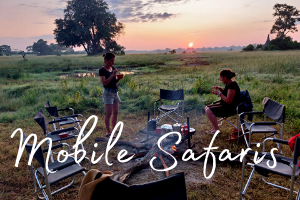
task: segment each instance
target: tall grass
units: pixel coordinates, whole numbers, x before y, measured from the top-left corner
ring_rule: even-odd
[[[202,135],[202,131],[210,126],[202,115],[205,105],[217,100],[217,96],[211,94],[211,86],[216,85],[222,86],[219,79],[219,73],[221,69],[229,68],[237,72],[236,80],[242,90],[248,89],[254,106],[254,110],[262,110],[262,101],[265,96],[286,105],[286,114],[285,139],[299,132],[300,128],[300,51],[270,52],[232,52],[204,52],[192,54],[150,54],[117,56],[115,66],[121,71],[134,71],[134,75],[127,75],[118,83],[120,90],[119,94],[121,99],[119,120],[127,120],[128,138],[132,138],[141,124],[141,119],[149,110],[153,115],[153,102],[159,98],[159,88],[175,90],[184,88],[185,96],[185,109],[186,115],[193,116],[192,123],[199,131],[197,138],[201,144],[209,143],[209,138]],[[72,76],[74,73],[93,72],[98,75],[98,69],[104,64],[101,56],[90,57],[78,55],[74,56],[30,56],[27,61],[23,61],[21,56],[0,57],[0,131],[5,132],[0,137],[3,145],[10,144],[14,149],[18,146],[9,139],[9,133],[21,126],[26,132],[40,132],[32,118],[48,99],[51,104],[60,108],[73,107],[77,113],[81,113],[87,116],[94,114],[101,118],[104,114],[104,106],[102,100],[102,85],[98,76],[80,78]],[[224,199],[224,195],[217,193],[218,185],[202,186],[202,193],[193,187],[188,188],[189,199],[202,199],[217,198]],[[13,160],[10,160],[8,169],[3,169],[2,177],[7,178],[11,182],[15,182],[7,174],[13,170]],[[7,159],[14,156],[6,146],[4,154],[0,158],[1,164]],[[225,182],[229,178],[237,169],[226,168],[221,173],[225,173]],[[239,147],[217,140],[217,145],[235,150]],[[104,131],[104,123],[100,123],[97,129],[98,132]],[[216,177],[224,177],[219,173]],[[66,79],[60,76],[66,74]],[[23,188],[25,183],[20,183]],[[235,177],[236,182],[239,177]],[[19,194],[15,194],[16,199]],[[264,196],[263,192],[259,195]]]

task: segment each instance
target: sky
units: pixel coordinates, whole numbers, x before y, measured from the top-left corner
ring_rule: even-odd
[[[285,3],[300,9],[300,0],[236,0],[105,0],[109,7],[109,11],[116,14],[117,19],[125,25],[125,33],[117,39],[117,42],[126,48],[126,50],[152,50],[169,48],[173,49],[180,48],[188,48],[191,42],[194,48],[211,47],[245,46],[249,44],[264,44],[266,40],[271,28],[275,21],[273,6],[277,3]],[[45,39],[48,43],[56,43],[53,32],[55,28],[54,19],[63,18],[66,5],[66,0],[0,0],[0,45],[5,44],[11,46],[11,50],[24,50],[40,39]],[[287,34],[295,40],[300,41],[300,32]],[[276,34],[271,34],[269,38],[274,39]],[[300,30],[300,25],[296,27]]]

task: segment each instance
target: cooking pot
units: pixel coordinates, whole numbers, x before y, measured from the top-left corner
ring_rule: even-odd
[[[168,124],[165,124],[161,126],[162,132],[161,130],[162,134],[164,134],[170,132],[174,131],[173,130],[172,125]]]
[[[156,131],[156,126],[157,120],[156,119],[152,119],[148,121],[147,127],[147,131]]]
[[[181,131],[181,124],[177,123],[175,124],[173,124],[173,131],[178,132],[180,133]]]

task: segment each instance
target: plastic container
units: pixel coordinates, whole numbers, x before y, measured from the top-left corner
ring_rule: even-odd
[[[157,126],[159,127],[156,127],[156,132],[157,134],[161,134],[161,129],[162,131],[161,127]]]
[[[60,138],[64,138],[68,137],[68,132],[63,132],[59,134]]]

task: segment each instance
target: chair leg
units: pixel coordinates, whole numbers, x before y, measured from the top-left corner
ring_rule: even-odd
[[[250,183],[255,171],[255,168],[253,168],[253,169],[246,184],[244,189],[242,193],[241,191],[241,195],[245,195]]]

